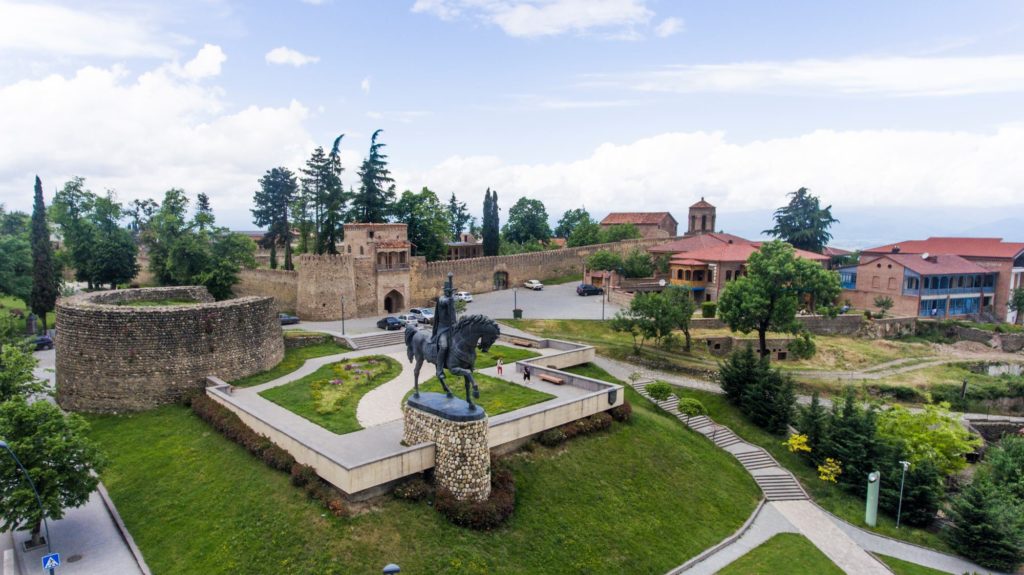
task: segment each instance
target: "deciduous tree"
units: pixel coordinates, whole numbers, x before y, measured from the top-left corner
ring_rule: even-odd
[[[551,231],[548,221],[548,215],[543,203],[539,200],[522,197],[509,209],[508,220],[503,229],[503,235],[508,241],[521,244],[525,244],[532,241],[547,242],[551,237]]]
[[[1017,313],[1015,322],[1018,324],[1024,324],[1024,287],[1019,287],[1012,290],[1008,305],[1009,309]]]
[[[446,244],[452,229],[448,211],[434,192],[425,187],[417,194],[406,190],[395,205],[393,216],[395,221],[406,224],[409,241],[415,245],[415,255],[425,256],[428,261],[434,261],[444,259],[448,253]]]
[[[575,230],[581,225],[596,224],[585,208],[574,208],[566,211],[559,220],[554,231],[555,238],[556,237],[569,239]]]
[[[586,260],[587,268],[591,270],[610,271],[616,271],[620,269],[623,263],[620,255],[614,252],[607,250],[600,250],[590,255]]]

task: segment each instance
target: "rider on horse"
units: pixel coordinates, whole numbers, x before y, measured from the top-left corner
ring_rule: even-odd
[[[445,384],[445,367],[448,362],[448,356],[451,345],[452,330],[456,320],[455,301],[453,297],[454,290],[452,282],[453,274],[449,272],[444,287],[443,294],[437,301],[433,321],[431,343],[437,346],[437,360],[435,364],[438,379]]]

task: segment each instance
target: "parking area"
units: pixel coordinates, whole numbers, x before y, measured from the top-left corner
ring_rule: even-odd
[[[474,301],[469,303],[465,314],[482,314],[497,320],[512,318],[512,310],[516,305],[523,310],[523,319],[583,319],[598,320],[611,318],[620,307],[607,301],[605,296],[580,296],[576,294],[577,281],[558,285],[546,286],[540,291],[534,291],[522,287],[480,294],[473,294]],[[353,319],[345,321],[345,332],[350,335],[381,331],[375,326],[379,316]],[[342,333],[342,321],[314,322],[304,321],[297,325],[286,327],[310,330],[321,330]]]

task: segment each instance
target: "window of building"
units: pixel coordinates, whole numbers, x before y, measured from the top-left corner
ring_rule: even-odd
[[[995,275],[991,274],[989,274],[984,277],[984,287],[993,287],[995,278]]]
[[[349,245],[347,247],[347,253],[352,253],[352,247],[353,246]]]
[[[895,277],[891,277],[889,278],[888,279],[888,283],[887,288],[890,290],[896,290],[897,288],[897,280]]]
[[[683,280],[683,276],[684,272],[682,269],[678,269],[677,271],[677,275],[676,279],[681,280]]]
[[[950,285],[950,277],[948,276],[941,276],[940,280],[939,289],[949,289]]]
[[[706,231],[707,227],[707,215],[702,215],[701,218],[701,229],[702,231]]]
[[[872,288],[880,288],[880,276],[876,276],[878,275],[872,277],[872,282],[871,284]]]
[[[686,281],[690,281],[691,279],[691,270],[685,270],[685,279]]]
[[[727,270],[726,273],[725,279],[727,282],[732,280],[732,274],[733,272],[731,270]]]
[[[375,232],[372,230],[371,229],[368,233],[368,237],[373,240]]]
[[[362,246],[360,246],[360,255],[364,255],[364,247]]]

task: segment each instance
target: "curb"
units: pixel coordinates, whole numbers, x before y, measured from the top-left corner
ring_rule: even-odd
[[[98,485],[98,491],[103,502],[109,514],[113,520],[119,532],[129,548],[140,570],[143,575],[152,575],[152,574],[133,538],[127,529],[108,493],[104,485],[100,482]]]
[[[742,526],[738,530],[728,537],[677,567],[674,568],[667,572],[666,575],[679,575],[716,554],[723,549],[734,543],[748,531],[753,524],[767,502],[766,498],[762,497],[758,505]]]

